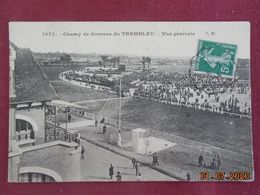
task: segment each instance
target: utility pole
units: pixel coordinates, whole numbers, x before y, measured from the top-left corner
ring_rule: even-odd
[[[54,138],[56,141],[56,129],[57,117],[56,116],[57,108],[58,107],[54,106],[55,117],[55,121],[54,134]]]
[[[121,97],[122,83],[122,77],[121,79],[122,76],[120,72],[120,84],[119,88],[120,86],[119,95],[119,131],[121,131],[121,110],[122,112],[121,108],[122,102],[121,101]]]

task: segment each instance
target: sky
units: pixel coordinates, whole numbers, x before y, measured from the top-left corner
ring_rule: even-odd
[[[237,55],[238,58],[250,58],[250,24],[247,22],[9,22],[9,36],[10,40],[19,47],[28,48],[35,52],[54,52],[85,53],[90,53],[118,55],[133,55],[146,56],[188,57],[196,55],[199,40],[207,40],[225,43],[234,44],[238,46]],[[151,32],[149,36],[122,36],[127,32]],[[111,35],[95,36],[98,33],[106,33]],[[67,36],[73,32],[74,36]],[[184,35],[180,33],[186,33],[190,35]],[[116,37],[114,32],[118,32]],[[167,36],[163,35],[167,31]]]

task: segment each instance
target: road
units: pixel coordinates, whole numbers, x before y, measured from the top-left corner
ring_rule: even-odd
[[[115,174],[112,180],[109,179],[108,170],[111,163],[113,164],[114,168],[114,174],[119,170],[122,175],[122,181],[136,181],[135,169],[132,168],[131,160],[112,152],[85,141],[81,139],[81,145],[85,146],[86,151],[85,155],[85,159],[81,159],[80,167],[81,169],[81,181],[116,181]],[[176,181],[176,179],[172,178],[157,171],[148,167],[140,165],[139,171],[142,175],[142,181]]]

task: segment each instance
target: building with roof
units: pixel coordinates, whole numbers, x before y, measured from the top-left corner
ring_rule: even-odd
[[[53,113],[49,113],[49,107],[47,103],[58,98],[54,89],[46,76],[42,71],[36,60],[34,58],[32,52],[28,49],[20,49],[12,43],[9,44],[9,64],[10,68],[9,75],[10,80],[9,89],[10,100],[9,117],[9,149],[8,178],[9,182],[37,182],[60,181],[80,181],[80,149],[77,138],[77,134],[54,124],[49,123],[45,120],[48,115]],[[57,107],[54,106],[54,113],[56,113]]]

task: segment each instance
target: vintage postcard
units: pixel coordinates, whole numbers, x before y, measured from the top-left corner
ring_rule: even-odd
[[[152,181],[220,181],[245,182],[254,180],[252,141],[250,61],[250,24],[246,22],[9,22],[10,107],[9,112],[9,147],[8,182],[42,182],[103,181],[110,182],[133,181],[139,182]]]

